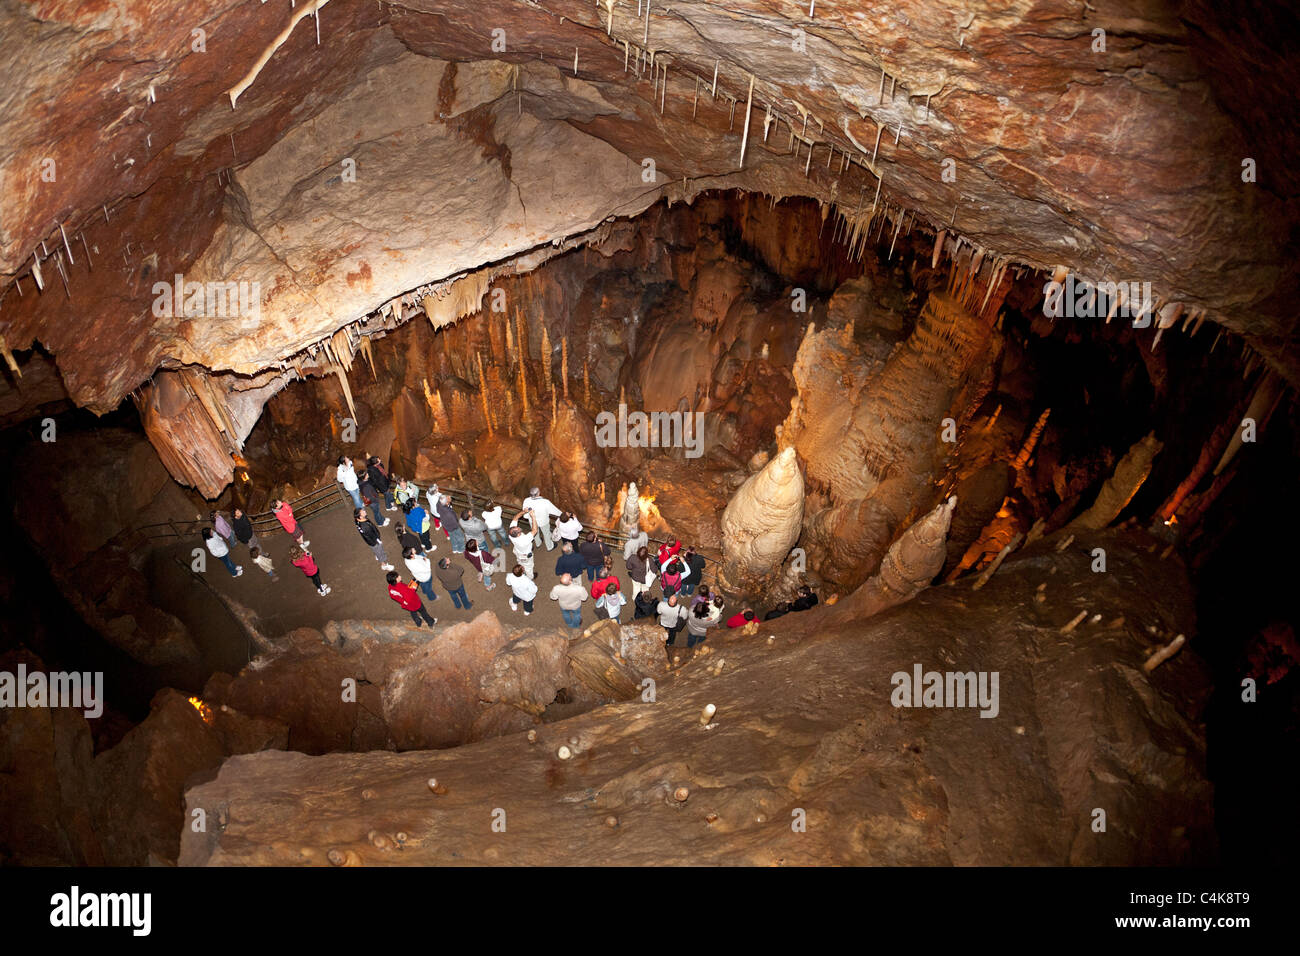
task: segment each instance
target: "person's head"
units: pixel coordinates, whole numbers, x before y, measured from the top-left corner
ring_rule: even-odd
[[[615,583],[612,582],[606,585],[605,592],[606,595],[613,595],[618,589]]]
[[[539,496],[540,492],[540,487],[531,487],[529,493],[531,497],[535,497]]]
[[[568,586],[572,584],[572,574],[566,573],[561,575],[560,580],[561,585]]]
[[[411,559],[415,557],[416,553],[415,549],[412,547],[407,547],[403,552],[403,556],[407,559]]]
[[[444,556],[439,562],[439,567],[445,569],[450,567],[450,562],[449,558]]]
[[[714,606],[720,610],[726,606],[723,598],[720,594],[713,596],[712,602]]]
[[[688,558],[695,555],[695,550],[693,546],[686,548],[684,556]]]
[[[443,505],[450,505],[450,500],[449,495],[444,494],[440,496],[440,500]]]
[[[467,540],[465,549],[467,553],[473,554],[479,551],[477,539],[471,538]]]
[[[364,509],[356,509],[354,517],[357,522],[363,522],[365,519],[365,513]]]
[[[524,570],[521,564],[516,564],[512,569],[511,573],[515,576],[523,576]]]
[[[613,560],[611,555],[606,555],[603,562],[603,571],[607,573],[612,573],[613,569]]]
[[[213,537],[213,529],[205,527],[202,531],[202,536],[205,541]]]
[[[704,601],[706,604],[712,593],[706,585],[700,585],[697,593]]]
[[[708,605],[706,601],[695,605],[692,612],[695,617],[700,619],[705,618],[708,614]]]
[[[394,585],[398,583],[399,577],[396,571],[389,571],[386,575],[386,580],[389,585]]]
[[[467,508],[462,511],[460,518],[468,522],[471,518],[472,512]]]
[[[256,560],[261,554],[261,550],[257,547],[251,547],[249,552],[251,559]]]
[[[233,510],[233,514],[236,519],[243,517],[244,513],[241,508],[236,508]]]
[[[490,512],[495,510],[500,507],[494,500],[489,500],[486,505],[484,510]]]
[[[588,531],[586,538],[587,542],[597,542],[597,535],[595,531]]]
[[[640,560],[644,561],[648,559],[648,547],[643,545],[637,549],[636,556]]]
[[[380,459],[376,456],[372,456],[367,459],[368,465],[376,465],[380,463]]]
[[[560,522],[567,522],[571,520],[572,516],[569,512],[562,512],[558,520]]]
[[[573,547],[571,543],[565,540],[562,544],[562,552],[567,554],[573,552]]]
[[[676,592],[674,591],[667,596],[667,603],[671,606],[676,606],[678,603],[678,597]]]
[[[667,567],[668,573],[678,574],[683,571],[683,566],[681,562],[678,558],[674,557]]]
[[[517,537],[523,533],[519,527],[515,526],[510,529],[509,534],[512,537]]]
[[[338,465],[343,466],[347,465],[351,465],[351,461],[345,455],[341,455],[338,460]]]
[[[743,615],[746,621],[752,621],[756,619],[756,613],[750,609],[746,609]]]
[[[218,512],[215,510],[211,510],[209,516],[211,520],[215,521],[217,517]]]
[[[291,547],[289,555],[291,561],[295,561],[304,556],[306,552],[299,546],[296,545]]]
[[[798,594],[802,597],[807,597],[811,595],[811,589],[807,584],[801,585],[798,589]]]
[[[282,507],[284,503],[282,499],[276,498],[273,503],[273,510],[278,511]]]

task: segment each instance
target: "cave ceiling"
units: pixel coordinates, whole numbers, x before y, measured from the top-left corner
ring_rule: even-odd
[[[874,211],[900,223],[1047,273],[1062,266],[1092,280],[1149,281],[1159,299],[1235,332],[1294,382],[1300,369],[1293,328],[1295,195],[1287,183],[1295,56],[1282,48],[1295,16],[1231,4],[1140,2],[772,2],[434,0],[268,0],[0,0],[0,34],[7,70],[0,96],[0,331],[9,352],[41,347],[53,357],[72,401],[104,414],[162,369],[190,365],[235,377],[257,399],[240,419],[250,424],[287,362],[382,308],[387,328],[419,313],[415,304],[475,270],[524,270],[561,244],[600,239],[602,222],[719,187],[812,198],[864,225]],[[187,281],[257,281],[260,314],[219,321],[155,315],[153,285],[182,273]],[[1242,181],[1246,158],[1254,160],[1257,182]]]

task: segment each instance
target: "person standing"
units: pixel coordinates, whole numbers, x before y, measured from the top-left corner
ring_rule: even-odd
[[[485,585],[485,590],[490,591],[497,586],[491,582],[491,574],[495,568],[495,556],[485,548],[480,550],[476,539],[469,539],[466,544],[465,558],[476,569],[478,580]]]
[[[720,621],[725,608],[725,603],[721,594],[715,594],[709,608],[709,616],[716,621]]]
[[[712,597],[710,590],[707,586],[701,585],[688,604],[688,608],[693,611],[695,606],[699,604],[709,605]],[[683,594],[687,593],[683,589]]]
[[[296,540],[299,547],[306,549],[311,542],[305,540],[303,531],[297,522],[291,506],[288,502],[281,499],[276,499],[273,508],[273,514],[287,533]]]
[[[214,510],[210,512],[210,519],[217,534],[221,536],[228,544],[233,547],[235,540],[233,529],[222,512]]]
[[[590,586],[593,599],[598,600],[605,592],[611,583],[616,589],[621,590],[621,585],[613,570],[613,561],[612,556],[607,556],[601,570],[596,576],[595,582]]]
[[[417,485],[404,478],[398,478],[394,492],[397,504],[404,510],[408,504],[418,505],[420,501],[420,491]]]
[[[486,535],[486,522],[467,507],[460,515],[460,526],[466,537],[466,550],[471,541],[477,541],[479,546],[485,549],[489,547]]]
[[[670,559],[663,568],[661,576],[661,584],[665,595],[678,592],[690,574],[690,570],[680,558],[675,557]]]
[[[568,574],[576,578],[581,576],[585,569],[585,562],[581,555],[575,553],[573,545],[566,540],[561,547],[562,553],[555,566],[555,572],[558,577]]]
[[[255,565],[262,569],[271,579],[272,583],[278,581],[278,576],[275,572],[272,560],[257,547],[252,547],[250,550],[250,557]]]
[[[548,498],[541,496],[539,487],[532,487],[529,494],[521,504],[521,511],[529,514],[534,530],[535,543],[540,533],[540,540],[544,541],[546,550],[553,550],[555,545],[551,533],[550,523],[553,517],[559,517],[562,513]]]
[[[361,509],[363,505],[360,495],[358,479],[351,459],[344,456],[339,456],[338,465],[336,472],[336,479],[343,487],[346,492],[350,495],[356,509]]]
[[[260,544],[251,521],[241,509],[235,508],[233,512],[233,529],[236,539],[251,550],[253,548],[260,548]]]
[[[443,557],[438,563],[437,576],[452,598],[455,607],[470,610],[472,606],[464,587],[463,580],[464,568],[459,565],[453,565],[449,557]]]
[[[575,629],[582,627],[581,614],[581,604],[588,599],[587,589],[567,572],[560,576],[560,582],[552,588],[549,597],[557,602],[566,626]]]
[[[625,543],[623,551],[625,563],[635,554],[642,549],[648,547],[649,540],[646,532],[642,531],[633,536],[629,537]]]
[[[319,595],[324,596],[330,593],[330,587],[322,583],[319,569],[310,552],[299,546],[294,546],[290,551],[290,562],[301,570],[304,575],[310,579],[315,586]]]
[[[489,544],[494,544],[498,547],[503,549],[507,547],[507,537],[503,529],[502,506],[494,501],[490,501],[481,513],[485,526]]]
[[[689,573],[688,578],[683,580],[681,587],[682,594],[686,596],[692,596],[697,586],[701,584],[706,566],[706,561],[704,557],[696,552],[694,547],[689,547],[681,558],[686,564]]]
[[[656,575],[651,566],[648,547],[643,545],[627,561],[627,569],[633,584],[633,595],[634,599],[653,585]]]
[[[432,545],[430,538],[430,519],[423,507],[417,503],[407,507],[405,514],[405,522],[408,528],[418,536],[425,552],[431,552],[436,550],[436,546]]]
[[[421,619],[431,627],[437,624],[437,619],[429,615],[416,591],[416,583],[413,579],[409,584],[402,583],[396,571],[391,569],[386,576],[389,594],[392,599],[411,614],[412,620],[417,628],[422,626]]]
[[[455,511],[450,502],[450,497],[444,494],[439,497],[437,507],[437,513],[443,529],[450,539],[453,554],[463,553],[466,538],[465,533],[461,528]]]
[[[388,563],[387,555],[379,536],[379,532],[375,525],[367,519],[364,508],[358,508],[354,516],[357,529],[363,540],[371,549],[383,570],[388,571],[393,570],[393,566]]]
[[[623,606],[626,604],[626,598],[618,589],[616,581],[607,585],[604,592],[595,604],[597,608],[603,610],[610,619],[618,620]]]
[[[704,642],[708,629],[718,625],[718,621],[709,615],[708,603],[704,604],[696,604],[686,617],[687,641],[687,648],[691,648]]]
[[[605,559],[610,553],[608,546],[600,541],[595,531],[588,531],[586,539],[578,549],[584,560],[588,581],[594,581],[597,572],[603,567]]]
[[[394,494],[392,488],[392,482],[379,456],[370,456],[367,460],[367,474],[374,489],[383,496],[385,509],[389,511],[395,510]]]
[[[808,585],[801,585],[798,589],[796,599],[792,602],[790,609],[796,612],[809,609],[818,603],[818,597]]]
[[[432,574],[432,568],[429,559],[412,548],[404,552],[404,561],[413,578],[431,601],[437,599],[431,584]]]
[[[376,527],[383,527],[391,523],[389,519],[381,515],[379,507],[380,495],[371,482],[368,474],[363,473],[360,479],[360,492],[364,500],[368,505]]]
[[[525,568],[520,564],[516,564],[510,574],[505,578],[512,591],[512,598],[509,603],[512,611],[517,610],[517,602],[523,604],[525,616],[530,615],[533,609],[533,602],[538,590],[532,576],[525,573]]]
[[[509,533],[512,547],[518,564],[524,568],[530,578],[535,577],[533,553],[534,539],[532,533],[524,531],[518,527],[518,516],[510,527]]]
[[[672,647],[678,634],[683,626],[686,616],[686,608],[680,605],[677,594],[673,593],[668,595],[658,603],[657,610],[660,625],[665,629],[667,635],[666,646]]]
[[[233,577],[237,577],[243,574],[243,566],[236,566],[229,556],[229,547],[223,539],[214,533],[213,528],[204,528],[202,532],[203,539],[208,551],[222,562]]]
[[[669,560],[677,555],[680,550],[681,544],[678,539],[671,544],[665,543],[660,546],[657,552],[656,560],[661,569]]]
[[[583,525],[573,512],[563,512],[557,521],[555,527],[555,532],[562,542],[567,543],[572,547],[576,548],[583,530]]]
[[[412,549],[423,555],[423,546],[418,536],[403,521],[393,529],[399,545],[399,551],[404,554],[408,549]]]

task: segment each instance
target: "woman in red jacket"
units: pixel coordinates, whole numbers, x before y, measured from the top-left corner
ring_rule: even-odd
[[[273,508],[273,513],[284,529],[289,535],[297,540],[299,547],[306,549],[311,542],[304,540],[304,533],[296,521],[291,505],[282,499],[276,499]]]
[[[680,540],[676,540],[672,545],[665,543],[660,546],[657,552],[657,562],[661,570],[665,564],[679,553],[681,546]]]
[[[599,600],[606,592],[608,585],[613,584],[617,591],[621,591],[621,585],[613,570],[613,561],[612,556],[605,556],[603,568],[597,575],[591,589],[593,600]]]
[[[319,569],[310,553],[301,547],[296,546],[290,549],[290,559],[292,564],[300,569],[312,582],[316,587],[319,595],[324,596],[330,593],[331,588],[321,582]]]

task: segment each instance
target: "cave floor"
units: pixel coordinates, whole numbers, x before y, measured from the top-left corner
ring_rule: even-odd
[[[346,510],[339,507],[301,522],[330,595],[318,597],[308,579],[288,561],[293,539],[281,532],[262,539],[263,550],[273,561],[279,580],[274,582],[250,561],[246,547],[237,544],[231,551],[233,561],[244,566],[243,576],[232,578],[220,561],[209,556],[203,580],[226,600],[236,602],[255,613],[257,629],[272,639],[304,626],[320,629],[330,620],[367,620],[411,623],[409,615],[389,597],[384,572],[355,530]],[[194,544],[186,540],[158,550],[152,568],[155,591],[166,594],[168,609],[186,622],[203,652],[208,668],[236,673],[250,654],[241,628],[232,627],[233,620],[188,569]],[[549,599],[550,589],[559,581],[553,570],[561,549],[534,551],[538,590],[533,614],[525,618],[522,608],[512,613],[504,572],[493,575],[494,590],[487,592],[464,557],[452,554],[447,536],[435,529],[430,537],[437,550],[430,555],[433,562],[446,555],[465,568],[463,581],[473,608],[457,609],[435,575],[433,585],[437,599],[432,602],[421,592],[427,611],[438,620],[438,630],[492,609],[505,624],[565,628],[558,605]],[[394,530],[399,512],[384,513],[394,522],[381,530],[381,539],[390,561],[404,580],[410,581],[411,574],[399,556]],[[631,583],[620,554],[614,560],[624,594],[631,595]],[[583,604],[583,627],[596,621],[593,602]],[[622,621],[631,621],[632,608],[624,607]]]

